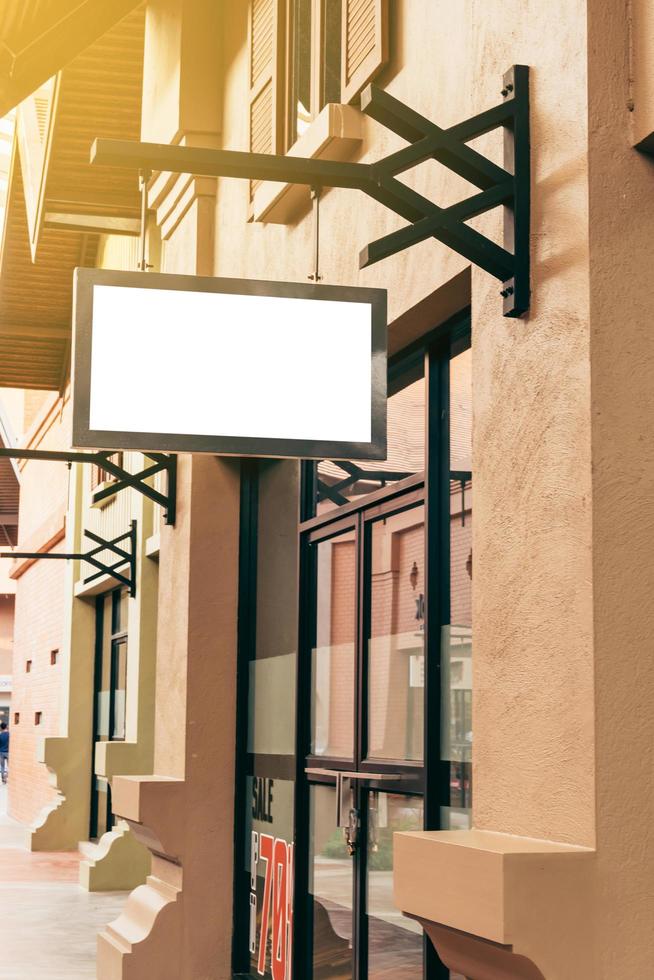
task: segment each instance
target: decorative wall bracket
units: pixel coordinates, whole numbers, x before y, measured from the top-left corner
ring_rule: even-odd
[[[131,487],[162,507],[166,524],[174,525],[176,517],[176,472],[177,458],[174,454],[152,453],[143,454],[153,463],[135,474],[130,473],[122,466],[112,460],[110,452],[73,452],[0,448],[0,457],[19,459],[65,462],[69,465],[73,463],[94,464],[111,474],[116,480],[94,492],[93,498],[96,502],[111,497],[127,487]],[[167,472],[167,492],[163,493],[146,483],[149,478],[162,471]]]
[[[504,316],[521,317],[529,308],[530,290],[529,234],[530,230],[530,175],[529,68],[516,64],[503,76],[502,103],[445,130],[372,84],[362,93],[361,110],[407,141],[409,145],[373,163],[357,163],[117,140],[96,139],[91,150],[91,163],[158,172],[188,173],[200,176],[230,177],[303,184],[318,190],[327,186],[358,189],[410,222],[408,226],[369,244],[360,254],[360,267],[365,267],[431,237],[437,239],[501,281]],[[432,158],[477,187],[479,192],[445,209],[406,186],[397,176]],[[504,205],[504,240],[502,246],[469,226],[466,221]],[[501,126],[504,130],[504,167],[500,167],[467,143]]]
[[[95,567],[98,570],[84,579],[84,584],[88,584],[104,575],[109,575],[129,589],[130,596],[135,597],[136,593],[136,521],[132,519],[130,530],[110,540],[105,539],[94,532],[85,529],[84,536],[96,544],[86,552],[72,553],[48,552],[28,552],[10,551],[0,553],[0,557],[27,560],[77,560],[85,562]],[[100,558],[103,552],[109,552],[109,557],[105,559]],[[125,541],[127,547],[122,545]]]

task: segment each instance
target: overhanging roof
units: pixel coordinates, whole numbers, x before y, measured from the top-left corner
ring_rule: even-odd
[[[58,76],[56,101],[42,111],[50,87],[44,86],[18,109],[18,138],[11,168],[6,217],[0,260],[0,386],[62,390],[68,378],[71,328],[73,268],[95,265],[99,238],[93,218],[103,215],[107,232],[111,222],[130,222],[139,212],[139,186],[135,175],[89,165],[89,147],[96,134],[139,136],[141,106],[144,18],[143,9],[134,11],[75,58]],[[40,110],[32,115],[42,120],[40,157],[36,143],[23,138],[23,114],[32,110],[34,101]]]
[[[23,177],[32,255],[36,257],[44,228],[138,235],[140,228],[140,196],[135,173],[110,167],[94,167],[89,164],[89,149],[97,133],[118,136],[127,132],[133,140],[140,135],[145,17],[142,7],[123,19],[76,57],[56,78],[52,79],[18,107],[16,129]]]
[[[67,377],[70,343],[72,304],[72,276],[75,265],[94,265],[98,237],[45,229],[38,260],[32,263],[20,165],[15,154],[11,169],[0,270],[0,387],[62,390]]]
[[[0,117],[17,105],[142,2],[142,0],[2,0],[0,7]]]

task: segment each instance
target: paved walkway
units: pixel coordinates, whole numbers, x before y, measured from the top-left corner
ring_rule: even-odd
[[[95,980],[96,931],[118,916],[124,905],[127,893],[88,893],[77,884],[79,857],[78,853],[33,853],[25,848],[26,833],[24,828],[6,815],[7,788],[0,785],[0,980]]]

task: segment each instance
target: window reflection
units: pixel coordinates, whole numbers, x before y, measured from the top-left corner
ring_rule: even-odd
[[[424,377],[419,377],[389,396],[387,403],[388,422],[387,427],[388,449],[385,461],[366,461],[360,462],[323,460],[317,466],[317,513],[321,514],[351,501],[360,501],[364,496],[400,480],[422,472],[425,466],[425,405],[426,389]]]
[[[291,57],[290,62],[288,148],[309,129],[313,120],[327,103],[341,103],[341,55],[342,43],[341,28],[342,6],[340,0],[289,0]]]
[[[372,528],[369,663],[369,733],[368,756],[372,758],[417,761],[423,759],[424,715],[424,624],[425,608],[424,585],[424,506],[419,506],[376,522]]]
[[[471,792],[472,716],[472,431],[471,349],[469,349],[450,360],[450,624],[443,627],[441,655],[442,659],[442,689],[443,693],[441,743],[442,759],[450,761],[450,806],[442,808],[442,827],[462,830],[470,825]]]
[[[312,678],[312,735],[311,750],[313,754],[349,759],[353,758],[354,740],[354,697],[356,598],[356,550],[354,530],[320,543],[316,546],[317,575],[315,643],[313,649]]]
[[[373,791],[368,796],[368,862],[367,905],[368,927],[368,980],[412,980],[423,975],[423,942],[422,929],[419,923],[402,915],[393,900],[394,832],[423,830],[423,801],[419,797]]]
[[[291,87],[291,144],[307,130],[312,119],[311,108],[312,17],[313,0],[293,0],[292,10],[293,52]]]

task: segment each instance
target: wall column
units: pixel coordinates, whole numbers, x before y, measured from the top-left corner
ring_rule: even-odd
[[[115,777],[113,791],[114,808],[153,853],[152,875],[129,898],[125,912],[99,936],[98,973],[100,980],[138,980],[149,976],[162,980],[226,980],[231,974],[235,717],[240,479],[239,462],[199,456],[178,457],[177,525],[161,529],[155,720],[154,776]],[[147,12],[142,139],[163,142],[217,144],[219,124],[218,45],[217,5],[209,0],[151,0]],[[163,243],[162,272],[203,275],[213,272],[216,181],[182,175],[156,174],[150,186],[150,206],[155,212]]]

